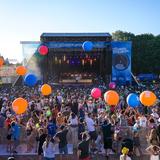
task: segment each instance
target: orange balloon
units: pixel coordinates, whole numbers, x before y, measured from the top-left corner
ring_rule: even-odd
[[[41,89],[41,93],[46,96],[51,94],[52,93],[52,89],[50,85],[46,84],[42,85]]]
[[[119,96],[117,92],[115,91],[110,90],[108,91],[104,94],[104,98],[105,102],[109,105],[117,105],[119,101]]]
[[[1,56],[0,58],[0,67],[3,66],[4,62],[4,60]]]
[[[17,114],[21,114],[25,112],[27,110],[28,104],[28,103],[25,99],[21,98],[19,98],[15,99],[12,103],[12,107],[13,111]]]
[[[19,66],[16,68],[16,72],[17,74],[22,76],[26,74],[27,73],[27,69],[23,66]]]
[[[157,98],[155,94],[153,92],[149,91],[143,91],[140,95],[140,102],[145,106],[149,106],[147,107],[154,105],[156,102]]]

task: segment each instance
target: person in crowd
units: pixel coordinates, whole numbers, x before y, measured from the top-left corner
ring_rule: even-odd
[[[109,154],[112,149],[112,136],[114,132],[113,132],[111,124],[108,119],[105,119],[105,120],[102,125],[103,140],[104,144],[104,148],[106,153],[106,157],[109,158]]]
[[[96,147],[95,142],[97,138],[97,134],[95,126],[95,123],[91,115],[91,113],[88,113],[88,115],[86,115],[85,120],[87,127],[88,132],[89,132],[91,144],[91,149],[93,152],[96,151]]]
[[[38,146],[38,160],[41,160],[42,159],[43,149],[42,147],[44,142],[45,142],[45,140],[47,136],[47,134],[46,134],[44,129],[43,128],[39,128],[39,136],[37,138],[38,143],[39,141]]]
[[[81,160],[90,160],[89,151],[89,143],[90,137],[88,133],[87,132],[83,132],[82,137],[82,139],[78,145],[78,153],[77,151],[78,159]]]
[[[1,144],[3,137],[4,139],[3,135],[5,134],[4,130],[5,132],[5,118],[0,112],[0,128],[1,132],[0,137],[0,142]]]
[[[143,114],[142,113],[139,117],[139,124],[142,129],[146,128],[148,126],[147,121],[147,119],[145,115]]]
[[[159,116],[157,112],[157,109],[153,108],[152,111],[151,115],[153,118],[156,124],[158,123]]]
[[[50,117],[50,119],[47,126],[48,134],[49,135],[53,137],[55,136],[57,128],[56,123],[57,122],[53,121]]]
[[[103,145],[102,142],[103,144],[102,140],[101,131],[99,131],[98,134],[97,138],[95,142],[97,151],[99,152],[97,153],[101,153],[102,151],[102,147]]]
[[[74,150],[75,149],[77,148],[78,138],[78,117],[74,114],[76,113],[71,112],[69,119],[69,124],[71,132],[72,142]]]
[[[160,147],[156,145],[150,145],[147,149],[146,147],[146,151],[150,154],[150,160],[159,160],[160,158]]]
[[[139,131],[134,131],[133,134],[133,142],[134,152],[137,157],[140,157],[142,155],[140,143],[139,135]]]
[[[71,107],[71,112],[72,112],[76,115],[78,115],[78,103],[76,99],[73,99]]]
[[[149,137],[149,143],[152,145],[159,145],[160,140],[159,139],[158,134],[157,136],[157,132],[155,128],[151,129],[150,133],[148,139]]]
[[[11,129],[12,131],[11,132],[13,140],[13,153],[17,153],[16,149],[19,144],[20,134],[20,127],[14,120],[11,124]]]
[[[11,142],[12,138],[12,129],[10,123],[7,128],[7,137],[6,135],[7,141],[7,152],[11,153],[12,149],[12,140]]]
[[[26,127],[26,134],[27,140],[26,138],[27,142],[27,152],[31,152],[33,147],[32,137],[33,135],[33,130],[32,123],[29,121],[28,120]]]
[[[121,113],[119,115],[119,125],[124,127],[128,126],[128,124],[125,113],[123,112],[125,111],[121,111]]]
[[[135,124],[133,126],[133,130],[138,131],[140,130],[140,124],[139,120],[136,120]]]
[[[119,126],[115,126],[114,130],[113,141],[113,146],[115,153],[118,153],[116,154],[121,153],[119,151],[122,138],[122,134],[121,136],[122,131],[120,130]]]
[[[120,160],[131,160],[131,159],[128,155],[129,149],[125,147],[123,147],[122,152],[122,154],[120,156]]]
[[[153,116],[149,116],[148,125],[149,129],[151,129],[155,127],[156,127],[155,118],[154,120]]]
[[[158,136],[160,141],[160,119],[159,117],[157,128],[157,134]]]
[[[68,127],[67,127],[63,125],[61,126],[60,127],[60,131],[56,133],[55,137],[56,137],[59,142],[59,152],[61,155],[60,157],[61,159],[62,160],[62,155],[62,154],[66,154],[64,155],[68,154],[68,150],[67,143],[68,145],[67,139]]]
[[[55,160],[55,141],[52,136],[48,135],[46,138],[45,142],[43,144],[42,148],[43,150],[44,160]]]
[[[57,127],[61,127],[60,126],[65,124],[65,118],[61,112],[59,112],[57,116],[56,121]]]
[[[81,118],[79,119],[78,130],[78,140],[82,140],[82,133],[85,132],[85,123],[83,118]]]
[[[52,110],[52,115],[53,123],[56,123],[56,120],[58,112],[59,112],[58,107],[59,106],[55,105]]]

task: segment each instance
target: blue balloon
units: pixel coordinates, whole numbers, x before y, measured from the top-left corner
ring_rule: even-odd
[[[85,41],[82,46],[83,50],[86,51],[91,51],[93,48],[93,43],[89,41]]]
[[[31,87],[35,85],[36,85],[37,81],[37,77],[33,74],[27,74],[24,79],[25,84]]]
[[[139,106],[140,102],[139,98],[137,94],[132,93],[128,95],[127,98],[127,103],[129,106],[134,108]]]

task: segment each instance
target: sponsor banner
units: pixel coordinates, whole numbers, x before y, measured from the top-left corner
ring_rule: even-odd
[[[132,80],[131,71],[131,49],[132,43],[129,41],[125,42],[119,41],[113,41],[112,43],[111,41],[112,51],[112,81],[115,81],[125,83],[128,81],[128,82]]]

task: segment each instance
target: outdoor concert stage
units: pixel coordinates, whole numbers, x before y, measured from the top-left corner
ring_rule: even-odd
[[[78,34],[72,33],[64,34],[46,33],[41,34],[41,45],[45,45],[49,48],[49,52],[41,63],[41,67],[42,73],[44,79],[42,80],[47,81],[50,77],[50,79],[56,77],[59,83],[81,83],[90,84],[94,82],[99,75],[105,80],[106,76],[111,74],[112,63],[112,52],[110,44],[111,40],[111,35],[107,33],[98,33]],[[88,52],[83,51],[82,46],[84,41],[90,41],[93,43],[94,47],[92,51]]]

